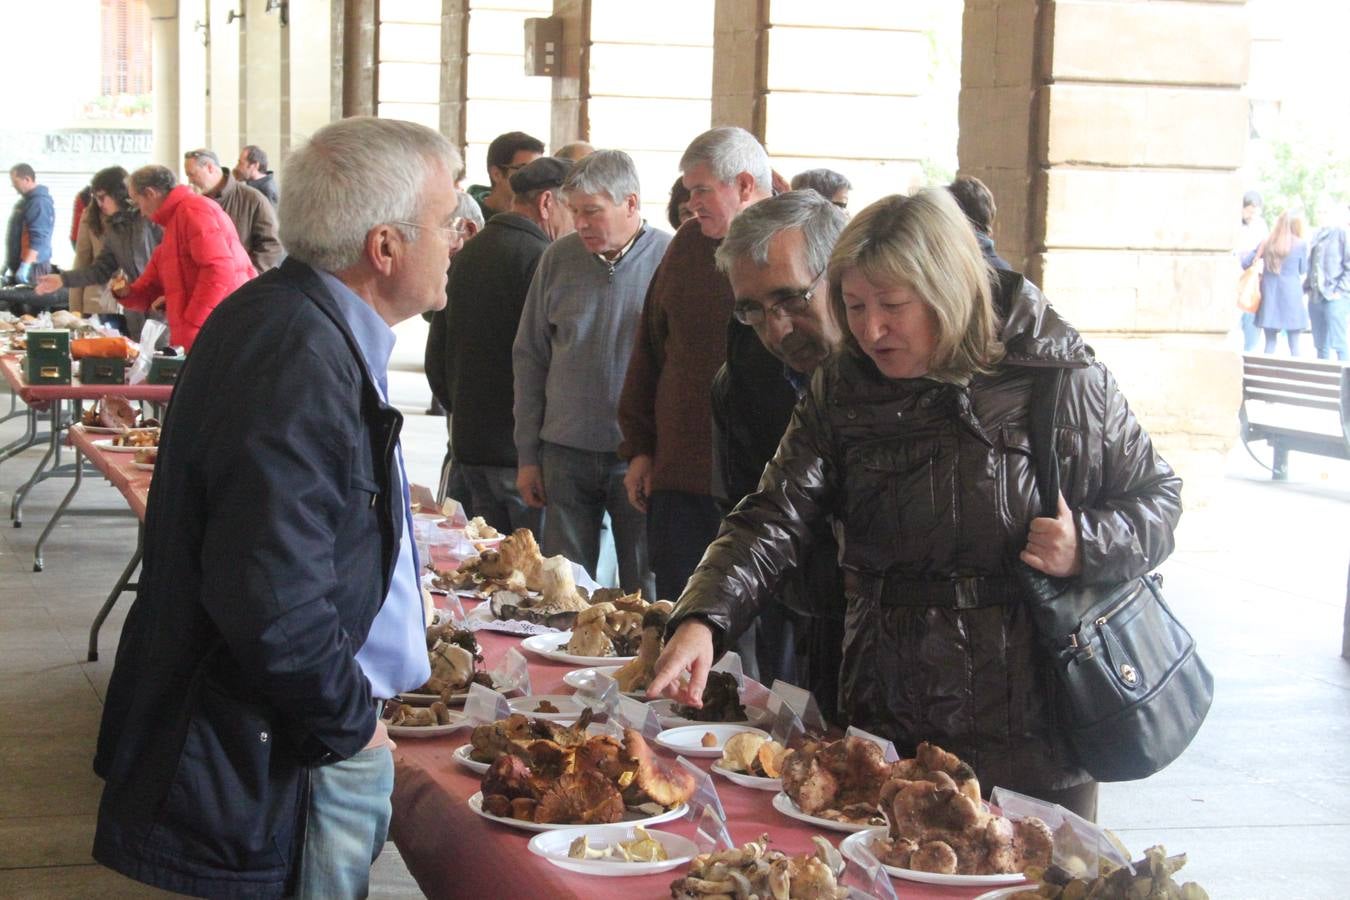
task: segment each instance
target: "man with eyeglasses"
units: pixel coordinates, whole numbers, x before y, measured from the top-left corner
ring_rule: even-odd
[[[775,452],[798,398],[804,393],[816,368],[832,353],[842,334],[829,311],[826,269],[830,253],[847,220],[843,211],[814,189],[791,191],[753,204],[734,219],[715,256],[718,269],[728,277],[734,297],[733,320],[728,327],[728,358],[712,385],[714,492],[730,508],[755,489],[766,464]],[[832,534],[827,526],[820,529],[803,566],[790,573],[779,586],[778,604],[766,605],[751,632],[760,681],[780,678],[813,690],[827,718],[836,712],[838,664],[841,658],[843,604]],[[764,383],[760,361],[761,345],[781,363],[780,384]],[[742,638],[742,656],[749,648]]]
[[[470,185],[468,192],[480,205],[484,220],[489,220],[498,213],[510,210],[513,198],[510,180],[513,175],[544,154],[545,147],[542,141],[524,132],[516,131],[499,135],[489,145],[487,153],[487,166],[490,185]]]

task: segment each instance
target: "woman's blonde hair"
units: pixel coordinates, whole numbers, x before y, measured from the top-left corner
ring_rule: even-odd
[[[937,341],[927,376],[944,382],[965,383],[976,373],[988,371],[1003,358],[1004,349],[998,338],[999,322],[992,303],[991,272],[978,246],[971,225],[946,189],[930,188],[911,196],[895,195],[878,200],[859,213],[843,230],[829,262],[830,307],[848,348],[859,355],[865,355],[848,325],[841,281],[846,272],[856,271],[875,285],[905,286],[916,292],[934,313],[937,325]]]

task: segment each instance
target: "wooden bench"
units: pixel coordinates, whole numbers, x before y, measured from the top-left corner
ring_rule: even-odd
[[[1244,354],[1243,401],[1240,411],[1242,438],[1247,445],[1264,441],[1273,448],[1272,473],[1274,480],[1286,480],[1288,476],[1288,453],[1292,451],[1350,460],[1350,367],[1338,362],[1277,357],[1260,354]],[[1259,421],[1253,421],[1253,412],[1258,415]]]

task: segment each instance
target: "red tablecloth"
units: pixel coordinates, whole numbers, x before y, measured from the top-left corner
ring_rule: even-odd
[[[564,871],[531,854],[526,846],[533,834],[487,821],[471,811],[466,799],[479,790],[480,778],[454,763],[451,753],[468,739],[467,729],[444,737],[401,740],[395,753],[396,773],[391,834],[413,876],[427,897],[540,898],[656,898],[669,896],[669,883],[684,874],[683,868],[654,876],[613,878],[587,876]],[[793,853],[812,852],[811,835],[822,834],[837,846],[846,833],[819,831],[786,817],[771,808],[772,793],[741,787],[714,775],[732,839],[740,846],[768,832],[774,848]],[[555,664],[529,656],[532,687],[534,694],[573,693],[562,684],[562,676],[575,666]],[[987,890],[945,888],[895,880],[891,881],[899,897],[972,899]],[[510,647],[519,645],[519,637],[480,630],[476,633],[489,667],[496,665]],[[694,822],[684,820],[655,826],[692,838]]]
[[[170,399],[174,385],[151,385],[143,383],[136,385],[81,384],[76,377],[70,385],[29,385],[24,376],[22,358],[13,354],[2,354],[0,358],[0,372],[13,390],[25,403],[59,400],[97,400],[110,395],[122,396],[132,401],[143,401],[166,404]]]
[[[95,441],[109,438],[106,434],[89,433],[82,425],[73,425],[68,430],[70,441],[123,495],[131,509],[140,520],[144,521],[153,471],[138,469],[134,463],[135,453],[111,452],[95,445]]]

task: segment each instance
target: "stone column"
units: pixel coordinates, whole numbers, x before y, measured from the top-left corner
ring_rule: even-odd
[[[210,98],[208,122],[209,144],[214,147],[237,147],[242,144],[241,99],[240,61],[242,20],[227,21],[230,12],[238,11],[236,3],[213,0],[208,7],[210,28],[209,85]]]
[[[467,0],[442,0],[440,104],[440,131],[464,154],[466,150],[466,120],[469,4]]]
[[[560,74],[552,79],[552,97],[549,148],[558,148],[570,142],[587,139],[590,133],[587,103],[590,91],[591,3],[586,0],[554,0],[553,17],[563,21],[563,35],[559,58]]]
[[[713,57],[712,126],[734,125],[744,128],[763,140],[765,117],[763,97],[766,90],[767,33],[769,22],[769,3],[741,0],[716,0],[714,11]]]
[[[341,62],[342,101],[340,117],[376,114],[378,66],[378,35],[377,0],[343,0],[342,7],[343,22],[340,51],[335,53],[335,63]]]
[[[1202,504],[1213,494],[1235,435],[1241,376],[1237,350],[1224,339],[1238,316],[1233,304],[1237,268],[1231,257],[1242,187],[1236,172],[1242,162],[1247,131],[1247,104],[1240,91],[1247,75],[1248,36],[1243,1],[1138,3],[1116,0],[967,0],[964,30],[959,150],[961,171],[985,179],[998,200],[995,243],[1009,260],[1042,286],[1057,309],[1079,328],[1116,375],[1132,406],[1163,452],[1187,481],[1187,506]]]
[[[150,11],[152,28],[154,101],[154,124],[152,158],[156,163],[168,166],[176,172],[180,170],[183,149],[179,129],[179,29],[177,0],[148,0],[147,5]]]
[[[265,12],[266,0],[235,0],[246,8],[246,16],[243,22],[240,68],[241,97],[240,118],[242,130],[241,144],[256,144],[274,156],[280,152],[282,144],[283,40],[279,9]],[[224,156],[237,155],[239,147],[227,148],[216,148]]]
[[[281,139],[277,156],[270,160],[273,169],[279,169],[283,154],[301,140],[334,119],[331,93],[336,91],[340,97],[341,83],[334,87],[331,78],[333,68],[332,37],[336,22],[340,25],[342,18],[340,6],[292,3],[289,10],[289,25],[284,28],[282,36],[285,60],[283,88],[284,98]]]

